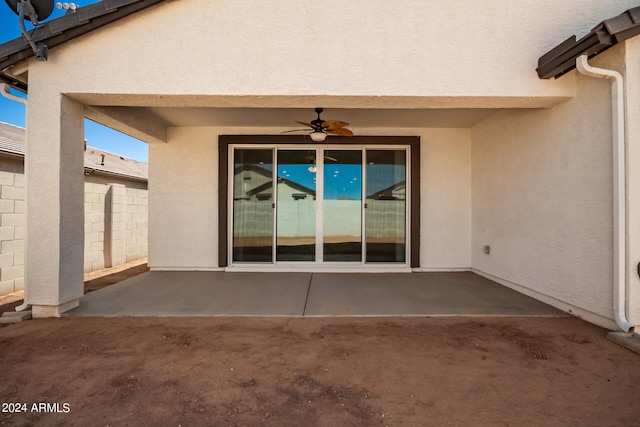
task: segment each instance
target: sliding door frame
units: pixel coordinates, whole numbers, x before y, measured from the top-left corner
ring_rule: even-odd
[[[331,137],[324,143],[313,143],[307,135],[219,135],[218,177],[218,215],[219,221],[218,244],[218,262],[220,267],[227,267],[229,263],[229,230],[231,226],[229,214],[229,151],[231,145],[251,145],[257,148],[262,144],[267,145],[309,145],[312,149],[323,148],[330,144],[340,145],[347,148],[351,145],[362,146],[375,150],[376,146],[409,146],[410,157],[409,164],[410,195],[409,212],[409,231],[410,259],[408,263],[410,268],[419,268],[420,252],[420,139],[416,136],[375,136]]]

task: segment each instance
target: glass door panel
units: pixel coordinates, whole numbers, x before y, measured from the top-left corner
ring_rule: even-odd
[[[234,154],[233,191],[233,239],[232,258],[234,262],[273,262],[273,149],[235,149]]]
[[[316,150],[277,150],[277,169],[276,238],[276,261],[315,261],[316,249],[316,178],[315,168]]]
[[[406,263],[407,227],[407,150],[389,147],[372,149],[342,147],[306,148],[273,146],[268,148],[260,147],[238,147],[233,150],[232,205],[232,236],[231,261],[235,263],[313,262],[346,263]]]
[[[362,262],[362,149],[358,150],[323,150],[324,170],[323,189],[324,193],[323,210],[323,260],[331,262],[349,261],[354,262]]]
[[[366,262],[406,262],[406,150],[366,150],[366,197],[365,222]]]

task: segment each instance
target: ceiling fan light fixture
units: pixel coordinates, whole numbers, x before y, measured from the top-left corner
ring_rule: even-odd
[[[327,134],[323,132],[319,131],[315,131],[309,134],[309,135],[312,141],[317,142],[323,142],[326,140],[327,136]]]

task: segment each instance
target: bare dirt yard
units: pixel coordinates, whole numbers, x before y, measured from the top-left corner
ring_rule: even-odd
[[[249,426],[377,425],[492,426],[637,426],[639,421],[636,404],[640,398],[640,357],[606,339],[604,330],[573,318],[221,318],[63,318],[28,321],[0,328],[0,364],[2,368],[0,425],[95,426],[149,425],[170,426],[228,425]]]
[[[77,318],[39,319],[0,327],[0,426],[44,425],[49,426],[335,426],[350,425],[383,426],[638,426],[640,419],[636,404],[640,399],[640,357],[606,339],[606,331],[576,318],[265,318],[217,317],[213,318]]]

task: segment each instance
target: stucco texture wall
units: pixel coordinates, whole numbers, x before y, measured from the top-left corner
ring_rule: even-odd
[[[613,274],[612,260],[613,229],[611,97],[609,81],[577,76],[578,90],[575,98],[551,109],[530,111],[508,110],[502,111],[472,129],[472,225],[471,264],[474,269],[547,301],[571,310],[598,323],[605,324],[613,317]],[[484,245],[491,245],[491,254],[482,253]],[[595,64],[602,63],[611,51],[604,54]]]
[[[170,128],[170,142],[150,144],[150,213],[149,266],[156,269],[217,269],[218,265],[218,136],[222,134],[274,134],[281,130],[267,128]],[[465,129],[361,129],[358,134],[384,135],[399,134],[421,136],[421,267],[427,270],[468,269],[470,261],[469,248],[471,233],[470,131]]]
[[[420,265],[423,270],[468,269],[470,264],[471,218],[471,145],[469,129],[429,129],[421,131],[421,254]]]
[[[149,266],[158,269],[210,269],[218,267],[218,167],[218,157],[217,134],[212,128],[169,128],[169,143],[157,143],[149,145],[149,177],[150,183],[149,206]]]
[[[571,34],[585,34],[599,20],[638,5],[634,0],[618,0],[614,6],[603,1],[560,2],[552,0],[487,0],[470,2],[466,0],[405,0],[391,3],[382,0],[345,2],[334,0],[315,4],[276,0],[208,1],[182,0],[156,6],[56,48],[47,63],[32,63],[29,70],[31,91],[43,84],[66,94],[98,94],[108,103],[108,94],[119,94],[118,105],[171,102],[170,95],[181,96],[180,103],[208,105],[207,95],[329,95],[341,98],[337,106],[347,108],[356,102],[347,97],[376,97],[368,102],[392,106],[391,97],[410,97],[400,102],[416,105],[478,107],[532,104],[536,99],[569,97],[575,93],[575,82],[572,76],[557,82],[538,79],[535,71],[537,58]]]

